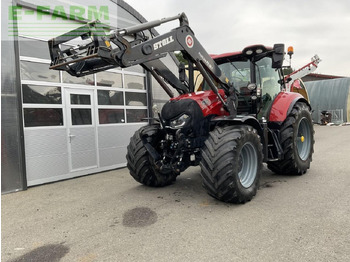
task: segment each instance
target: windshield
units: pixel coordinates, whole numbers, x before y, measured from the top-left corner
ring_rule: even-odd
[[[222,64],[218,65],[220,69],[234,86],[238,91],[239,89],[243,87],[247,87],[248,84],[251,83],[250,74],[250,62],[248,61],[236,61],[234,62],[229,62]],[[211,90],[209,86],[206,81],[203,81],[198,90]]]
[[[229,62],[224,64],[218,65],[221,70],[227,77],[231,83],[233,83],[234,87],[238,90],[243,87],[247,87],[250,82],[251,84],[250,71],[250,62],[248,61],[237,61],[233,62]]]

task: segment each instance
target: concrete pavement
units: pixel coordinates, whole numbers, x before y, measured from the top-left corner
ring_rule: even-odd
[[[25,191],[2,196],[1,222],[2,226],[2,261],[75,261],[79,262],[102,261],[350,261],[350,126],[336,127],[315,126],[316,134],[315,152],[311,168],[306,175],[298,177],[280,176],[274,174],[265,168],[257,196],[250,202],[243,205],[233,205],[220,202],[210,197],[202,188],[199,167],[191,168],[181,175],[173,185],[163,188],[150,188],[140,185],[132,179],[126,168],[30,188]]]

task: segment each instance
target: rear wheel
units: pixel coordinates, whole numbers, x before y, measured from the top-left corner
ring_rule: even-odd
[[[280,129],[281,147],[282,145],[284,159],[279,161],[272,162],[268,162],[268,168],[277,174],[300,175],[304,174],[309,169],[312,158],[314,142],[314,132],[310,110],[306,104],[302,102],[297,102],[291,112],[282,125]]]
[[[159,129],[159,125],[150,125],[141,128],[133,135],[127,148],[127,166],[129,170],[132,177],[138,182],[145,185],[153,187],[160,187],[168,185],[172,183],[176,180],[177,174],[173,172],[169,172],[165,174],[161,173],[155,168],[155,164],[152,158],[146,148],[144,143],[147,142],[148,143],[157,150],[161,137]]]
[[[238,203],[244,203],[251,200],[256,194],[259,184],[262,167],[262,147],[260,142],[260,138],[256,130],[249,126],[241,125],[243,126],[236,126],[216,127],[209,135],[202,150],[201,171],[203,182],[203,186],[209,194],[215,198],[225,202]]]

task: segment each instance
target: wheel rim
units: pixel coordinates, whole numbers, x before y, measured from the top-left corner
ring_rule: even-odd
[[[258,164],[257,157],[257,153],[255,148],[251,142],[248,142],[244,144],[240,153],[239,160],[239,166],[240,164],[238,176],[243,187],[248,188],[253,184],[256,177]]]
[[[307,118],[303,117],[305,118],[302,118],[298,125],[297,142],[296,142],[298,154],[300,158],[304,161],[309,157],[309,155],[311,147],[311,137],[310,124]]]

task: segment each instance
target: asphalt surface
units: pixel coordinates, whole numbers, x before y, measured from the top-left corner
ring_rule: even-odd
[[[350,126],[328,127],[315,125],[316,135],[315,151],[311,168],[305,175],[297,177],[276,175],[264,168],[260,189],[253,200],[243,205],[226,204],[213,199],[201,187],[200,169],[196,167],[190,169],[180,176],[175,184],[164,188],[150,188],[140,185],[131,178],[126,168],[31,188],[26,191],[6,195],[2,195],[1,223],[2,227],[2,261],[75,261],[79,262],[104,261],[350,261]]]

